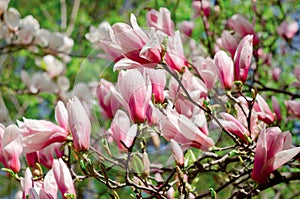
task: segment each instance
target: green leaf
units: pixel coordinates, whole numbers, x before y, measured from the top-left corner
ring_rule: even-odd
[[[74,194],[65,193],[64,196],[65,198],[70,199],[75,199],[76,198]]]
[[[185,156],[185,160],[184,165],[185,167],[191,164],[197,160],[195,155],[192,150],[189,149],[186,153]]]
[[[135,171],[137,172],[135,173],[143,173],[144,171],[144,166],[142,161],[140,157],[136,154],[135,153],[132,157],[131,166],[134,170]]]

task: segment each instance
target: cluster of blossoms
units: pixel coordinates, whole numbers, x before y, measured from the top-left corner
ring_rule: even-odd
[[[253,54],[267,62],[267,57],[258,47],[260,39],[252,24],[240,15],[235,15],[227,21],[227,27],[234,31],[234,35],[228,30],[223,31],[221,38],[217,39],[214,55],[209,56],[204,54],[195,43],[182,35],[181,31],[188,36],[192,35],[195,22],[189,21],[179,24],[180,31],[175,29],[170,12],[166,7],[158,10],[150,9],[146,16],[148,27],[146,31],[140,27],[135,16],[130,14],[130,24],[118,23],[111,25],[106,22],[101,23],[98,28],[92,27],[85,36],[96,48],[105,51],[99,56],[113,62],[113,69],[118,72],[117,82],[111,82],[102,78],[95,90],[103,118],[111,120],[110,125],[99,137],[104,140],[107,153],[112,156],[108,146],[116,145],[118,150],[116,157],[108,157],[114,164],[123,168],[128,179],[128,173],[141,173],[145,176],[153,175],[157,178],[162,178],[162,166],[154,166],[160,163],[148,156],[147,145],[149,139],[158,149],[162,146],[161,141],[172,150],[172,159],[176,161],[177,182],[188,183],[188,175],[184,153],[192,148],[199,149],[205,153],[217,148],[217,142],[220,135],[218,131],[228,135],[237,146],[255,152],[251,157],[251,178],[258,183],[266,182],[271,173],[295,157],[300,151],[300,147],[292,146],[292,136],[290,132],[281,132],[280,127],[273,127],[283,119],[276,97],[272,98],[273,111],[260,93],[252,87],[249,96],[243,89],[249,79],[249,71],[253,70],[252,61]],[[76,155],[76,160],[80,159],[82,172],[89,177],[100,178],[96,170],[92,168],[88,158],[90,148],[92,127],[89,106],[78,96],[70,99],[66,104],[58,100],[55,110],[56,124],[49,121],[24,118],[15,125],[4,126],[0,124],[0,160],[8,172],[20,181],[22,188],[22,198],[57,198],[59,190],[64,198],[76,198],[74,183],[79,178],[71,166],[70,157],[71,151]],[[73,43],[69,38],[59,33],[53,33],[39,28],[38,22],[31,17],[21,19],[16,10],[7,9],[7,4],[1,4],[2,17],[1,36],[8,45],[24,45],[34,53],[40,47],[63,59],[71,50]],[[56,67],[48,70],[42,77],[30,78],[26,71],[22,72],[22,79],[32,93],[55,89],[50,80],[63,74],[64,64],[52,55],[43,56],[43,62]],[[161,184],[149,188],[146,181],[135,177],[136,184],[145,188],[145,192],[158,191],[158,194],[167,194],[167,198],[175,198],[175,182],[165,190],[160,189]],[[209,1],[194,1],[193,6],[196,12],[195,16],[209,17],[211,11]],[[300,101],[288,100],[286,104],[288,112],[291,116],[300,118]],[[285,38],[291,39],[295,31],[295,24],[290,29],[292,33],[283,33],[280,26],[277,33]],[[21,156],[26,156],[26,166],[24,177],[17,176],[21,169]],[[106,152],[96,145],[93,151],[99,149],[97,153],[104,161]],[[294,86],[299,87],[299,67],[294,70],[298,75]],[[186,53],[184,42],[191,44],[189,50],[194,53]],[[135,151],[138,140],[142,143],[142,147]],[[106,175],[105,181],[109,186],[113,184]],[[45,176],[41,165],[49,170]],[[192,198],[197,197],[191,191],[188,196]],[[68,87],[54,92],[68,91]],[[87,92],[87,88],[83,86],[82,91]],[[140,162],[142,166],[134,166]],[[126,183],[132,182],[126,178]],[[103,177],[105,173],[102,165]]]
[[[300,151],[300,147],[293,147],[291,141],[291,134],[287,132],[282,133],[278,127],[265,127],[281,120],[280,108],[276,99],[272,97],[274,114],[260,94],[256,93],[251,97],[243,95],[240,85],[246,82],[251,65],[253,49],[259,42],[259,38],[254,30],[254,26],[241,15],[235,15],[227,21],[228,27],[235,31],[233,36],[229,31],[224,30],[213,59],[199,54],[189,56],[190,63],[184,53],[182,40],[179,32],[174,30],[174,24],[170,17],[170,13],[165,7],[158,10],[150,10],[147,14],[147,23],[150,29],[149,31],[143,31],[138,25],[135,17],[131,15],[131,26],[124,23],[117,23],[112,26],[105,22],[99,25],[98,29],[92,27],[86,38],[93,43],[96,47],[100,46],[105,53],[105,57],[115,62],[113,70],[120,70],[117,85],[102,79],[97,90],[99,102],[102,109],[102,114],[107,116],[113,120],[109,133],[117,144],[120,150],[131,146],[135,133],[130,126],[130,121],[124,112],[119,110],[120,106],[126,110],[136,130],[136,124],[145,122],[150,126],[157,125],[159,134],[172,143],[180,144],[180,148],[175,147],[174,155],[182,154],[181,150],[185,150],[190,147],[206,150],[215,145],[213,140],[209,136],[207,113],[209,113],[206,103],[213,103],[208,93],[214,93],[218,87],[217,80],[225,91],[227,98],[221,101],[234,100],[236,116],[228,112],[220,112],[209,126],[219,126],[228,133],[238,137],[240,142],[247,144],[255,142],[256,146],[252,178],[259,183],[264,182],[271,173],[297,155]],[[292,115],[297,115],[298,106],[292,106],[299,101],[286,101]],[[192,28],[179,25],[183,32],[191,36]],[[174,158],[182,165],[184,160],[179,157]],[[230,92],[237,91],[238,95],[232,96]],[[126,121],[126,126],[120,121]],[[226,52],[230,52],[230,57]]]
[[[12,124],[7,127],[1,126],[0,137],[2,141],[1,146],[0,161],[9,169],[13,172],[17,173],[21,170],[20,156],[25,155],[28,166],[32,168],[35,175],[34,178],[28,167],[26,170],[25,177],[20,179],[23,190],[23,196],[29,195],[29,196],[37,194],[42,198],[56,198],[58,190],[65,196],[67,194],[76,195],[71,174],[65,162],[60,159],[55,159],[64,157],[63,147],[68,143],[69,136],[72,136],[73,143],[72,146],[75,151],[85,151],[89,149],[90,144],[91,124],[88,116],[84,108],[78,98],[74,96],[68,103],[66,108],[63,102],[59,101],[55,109],[55,117],[58,125],[46,120],[38,120],[23,118],[23,121],[18,121],[18,126]],[[42,165],[50,169],[44,179],[45,182],[34,180],[44,175],[39,165]]]

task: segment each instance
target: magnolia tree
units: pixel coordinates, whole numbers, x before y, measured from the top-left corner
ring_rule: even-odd
[[[32,56],[39,67],[14,69],[14,77],[21,87],[2,81],[0,141],[1,178],[14,183],[13,187],[7,195],[17,198],[98,198],[102,197],[127,198],[248,198],[258,195],[272,197],[283,195],[293,198],[299,195],[300,166],[299,161],[299,133],[300,103],[299,99],[300,75],[297,38],[299,14],[290,7],[286,8],[280,1],[269,5],[268,12],[256,1],[248,2],[251,8],[251,16],[228,12],[226,2],[192,1],[190,5],[192,13],[189,20],[180,21],[176,16],[179,0],[171,13],[167,7],[147,8],[144,15],[129,14],[129,23],[121,22],[111,24],[102,21],[98,27],[92,26],[85,36],[85,41],[91,44],[91,52],[81,67],[99,59],[100,73],[88,67],[75,73],[68,73],[76,56],[72,50],[75,42],[70,36],[72,31],[54,32],[40,27],[38,20],[31,16],[21,17],[17,10],[9,6],[9,1],[0,1],[0,21],[1,55],[8,57],[24,51]],[[38,108],[47,112],[33,118],[28,118],[26,99],[37,99]],[[72,16],[80,8],[80,1],[74,1]],[[2,71],[9,66],[2,56]],[[145,19],[147,23],[142,26],[137,19]],[[85,82],[78,77],[90,74]],[[13,103],[14,110],[10,110],[8,103]],[[66,5],[61,1],[62,13]],[[28,98],[17,98],[18,94]]]

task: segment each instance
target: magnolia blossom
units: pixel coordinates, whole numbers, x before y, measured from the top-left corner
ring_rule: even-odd
[[[253,35],[253,45],[257,45],[259,41],[259,40],[256,34],[254,29],[254,25],[249,22],[245,17],[239,14],[235,14],[227,21],[227,25],[235,31],[239,36],[240,37],[244,37],[247,35]]]
[[[277,121],[280,122],[282,120],[282,116],[280,106],[277,100],[273,95],[271,99],[272,100],[272,104],[273,110],[276,116]]]
[[[280,36],[288,39],[292,39],[295,35],[297,32],[299,28],[298,23],[297,21],[292,21],[290,22],[284,21],[279,25],[281,26],[278,26],[276,30],[277,30],[278,35],[280,35]]]
[[[66,141],[66,138],[68,134],[69,134],[67,130],[51,122],[43,120],[39,120],[29,119],[23,118],[23,122],[19,121],[18,120],[18,125],[23,136],[23,142],[24,152],[27,153],[38,151],[53,143],[58,142],[62,142]]]
[[[21,78],[22,80],[29,89],[30,92],[33,93],[45,92],[49,93],[53,93],[57,91],[57,89],[55,85],[48,74],[46,73],[36,73],[31,76],[25,71],[23,69],[21,72]]]
[[[217,79],[217,71],[216,66],[214,62],[215,61],[208,57],[207,58],[199,57],[197,55],[195,62],[194,60],[193,64],[199,75],[204,82],[208,90],[211,90],[214,86]]]
[[[131,119],[135,123],[144,122],[146,118],[147,109],[149,108],[149,102],[151,99],[151,94],[152,88],[151,83],[148,77],[144,78],[142,74],[136,69],[131,69],[133,70],[122,71],[119,73],[119,77],[118,81],[117,86],[119,93],[115,92],[116,96],[120,102],[125,108],[129,114]]]
[[[66,130],[68,130],[68,113],[66,108],[63,102],[62,101],[58,101],[57,105],[55,107],[55,119],[59,125],[61,127],[65,129]]]
[[[66,53],[70,53],[72,50],[74,43],[74,41],[70,38],[63,34],[59,32],[50,32],[49,30],[45,29],[39,29],[36,33],[35,35],[34,44],[46,48],[51,51],[58,52],[65,52],[61,55],[63,55]]]
[[[20,156],[23,151],[22,140],[22,136],[17,126],[15,125],[11,125],[4,129],[3,130],[3,125],[1,128],[0,126],[0,131],[1,151],[0,149],[1,154],[0,156],[2,156],[0,159],[4,165],[6,167],[12,170],[17,173],[20,169],[20,162],[19,158]]]
[[[297,80],[298,81],[300,82],[300,66],[296,66],[294,70],[294,73]]]
[[[234,55],[238,45],[239,39],[237,38],[228,31],[227,30],[223,30],[221,38],[221,44],[222,48],[223,48],[230,52],[232,58],[234,58]]]
[[[167,110],[165,119],[162,120],[159,125],[159,128],[163,137],[168,140],[172,139],[179,143],[183,145],[184,148],[193,147],[198,148],[203,150],[207,150],[214,145],[214,141],[202,132],[201,131],[192,121],[185,116],[181,114],[179,114],[174,110]]]
[[[163,102],[165,97],[164,94],[164,90],[166,83],[166,75],[164,70],[160,69],[156,69],[142,68],[144,69],[140,71],[142,72],[144,77],[147,78],[147,76],[148,76],[151,82],[152,88],[152,93],[154,98],[154,102],[157,103],[161,103]]]
[[[183,46],[181,37],[179,31],[176,31],[174,35],[168,38],[167,50],[166,51],[165,57],[165,61],[170,68],[179,72],[181,72],[183,71],[185,66],[188,66],[188,62],[184,54]]]
[[[210,14],[210,1],[208,0],[196,0],[192,2],[192,6],[195,11],[195,15],[197,16],[201,15],[202,12],[204,16],[208,17]]]
[[[218,76],[220,81],[223,88],[230,90],[233,84],[234,80],[234,67],[232,59],[223,51],[220,51],[216,53],[214,59],[216,67],[218,72]]]
[[[254,109],[257,113],[258,119],[263,121],[268,124],[270,124],[274,122],[275,118],[274,114],[273,114],[268,105],[264,99],[263,97],[258,94],[257,94],[256,98],[256,102],[253,107]]]
[[[193,100],[198,101],[196,102],[203,100],[201,99],[205,99],[207,96],[208,91],[206,86],[204,82],[199,78],[193,74],[188,70],[186,70],[182,76],[181,82],[188,92]],[[169,90],[168,94],[170,98],[175,100],[181,94],[185,95],[184,91],[179,86],[178,82],[173,78],[171,78],[168,86]],[[177,92],[179,91],[180,93]]]
[[[35,184],[32,182],[33,176],[29,168],[27,167],[25,171],[25,175],[24,178],[21,178],[21,184],[23,191],[23,197],[21,198],[25,199],[28,194],[29,196],[29,192],[30,188],[32,188],[36,183]]]
[[[192,33],[195,25],[193,21],[189,21],[185,20],[178,24],[178,29],[187,36],[190,37],[192,36]]]
[[[73,138],[73,144],[76,151],[80,151],[89,149],[90,144],[91,124],[90,120],[84,108],[78,98],[76,96],[71,99],[67,105],[68,114],[68,118],[69,128],[72,134]]]
[[[174,23],[171,18],[171,14],[169,10],[167,8],[163,7],[161,7],[158,11],[154,9],[149,10],[146,15],[147,24],[149,27],[153,27],[157,30],[159,30],[165,33],[170,36],[174,34]]]
[[[114,85],[110,82],[104,79],[101,79],[97,88],[96,92],[99,104],[100,105],[102,114],[104,117],[112,119],[119,108],[121,104],[119,102],[113,94],[112,90],[114,89]]]
[[[300,101],[292,100],[287,100],[289,101],[285,101],[286,106],[287,108],[288,114],[294,117],[300,118]]]
[[[279,81],[282,70],[278,67],[274,67],[276,68],[272,68],[272,77],[274,81]]]
[[[258,139],[255,151],[254,166],[252,173],[252,179],[260,183],[264,182],[271,173],[283,165],[290,160],[300,152],[300,147],[292,147],[292,135],[288,132],[283,132],[277,127],[271,127],[267,129],[261,129],[260,135]]]
[[[118,110],[115,115],[114,119],[112,121],[109,131],[113,139],[117,144],[118,147],[120,151],[127,151],[127,148],[125,147],[129,147],[131,146],[137,131],[137,126],[136,124],[130,125],[130,120],[126,113],[124,111],[120,110]]]
[[[19,12],[14,8],[10,8],[4,12],[3,16],[3,20],[5,24],[8,28],[10,30],[14,32],[15,30],[16,32],[19,26],[19,22],[21,17]]]
[[[247,35],[241,40],[237,47],[234,58],[234,68],[235,80],[239,80],[240,81],[245,82],[247,78],[248,72],[250,68],[253,50],[253,44],[252,46],[253,39],[253,35]]]
[[[55,158],[59,158],[63,156],[64,154],[64,150],[63,152],[62,145],[63,143],[56,142],[47,146],[43,149],[35,152],[27,153],[26,155],[26,159],[29,166],[34,167],[36,163],[39,163],[43,165],[48,168],[51,168],[54,160]]]
[[[153,67],[160,62],[161,58],[161,48],[159,40],[153,28],[152,31],[151,29],[149,36],[142,30],[138,24],[135,16],[132,13],[130,17],[131,26],[127,24],[123,23],[117,23],[112,26],[112,31],[110,32],[112,40],[110,41],[104,40],[100,40],[101,44],[105,44],[106,48],[116,52],[126,58],[121,59],[117,59],[119,60],[114,67],[114,70],[118,70],[128,68],[134,68],[142,66]]]
[[[175,140],[171,139],[170,142],[173,155],[176,162],[178,164],[182,166],[184,165],[184,155],[182,150],[180,146],[179,145]]]
[[[53,165],[52,167],[54,176],[59,189],[63,196],[63,198],[67,198],[65,196],[65,194],[72,194],[76,197],[75,187],[74,186],[71,174],[68,167],[67,166],[64,161],[61,158],[57,160],[54,160]]]
[[[147,123],[150,125],[157,125],[163,117],[163,113],[157,108],[156,108],[152,102],[153,101],[150,101],[150,105],[148,109],[147,110]]]
[[[247,142],[246,136],[250,136],[250,134],[248,130],[245,126],[243,126],[241,122],[231,115],[227,113],[223,112],[219,115],[224,119],[219,119],[219,121],[226,130],[240,138],[242,140],[246,142]]]
[[[47,69],[46,69],[48,74],[51,79],[58,76],[62,74],[65,69],[65,67],[63,63],[59,60],[54,57],[55,56],[49,55],[47,55],[43,57],[43,61],[46,65]]]
[[[36,32],[38,31],[40,27],[39,23],[33,16],[29,15],[19,21],[19,29],[17,32],[18,38],[14,41],[13,42],[17,44],[23,44],[28,45],[32,43]]]
[[[33,195],[34,197],[32,198],[51,199],[57,199],[58,186],[53,174],[53,169],[49,170],[45,176],[43,181],[41,180],[33,180],[33,176],[29,168],[26,168],[25,173],[25,177],[21,179],[21,184],[23,191],[23,197],[21,197],[25,199],[28,195],[31,199]]]
[[[101,49],[106,53],[104,54],[100,54],[99,57],[107,59],[116,62],[123,58],[124,57],[121,52],[119,52],[121,48],[117,43],[116,45],[115,37],[111,26],[108,22],[104,21],[105,22],[101,22],[97,28],[93,26],[90,26],[90,32],[86,34],[85,33],[85,38],[90,41],[95,49]]]

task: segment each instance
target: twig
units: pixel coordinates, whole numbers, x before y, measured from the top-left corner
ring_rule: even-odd
[[[80,5],[80,0],[75,0],[74,3],[70,19],[70,22],[67,29],[66,34],[68,36],[70,36],[72,33],[74,28],[76,16],[77,16]]]
[[[67,25],[67,14],[66,1],[64,0],[60,0],[61,10],[61,29],[65,30]]]

